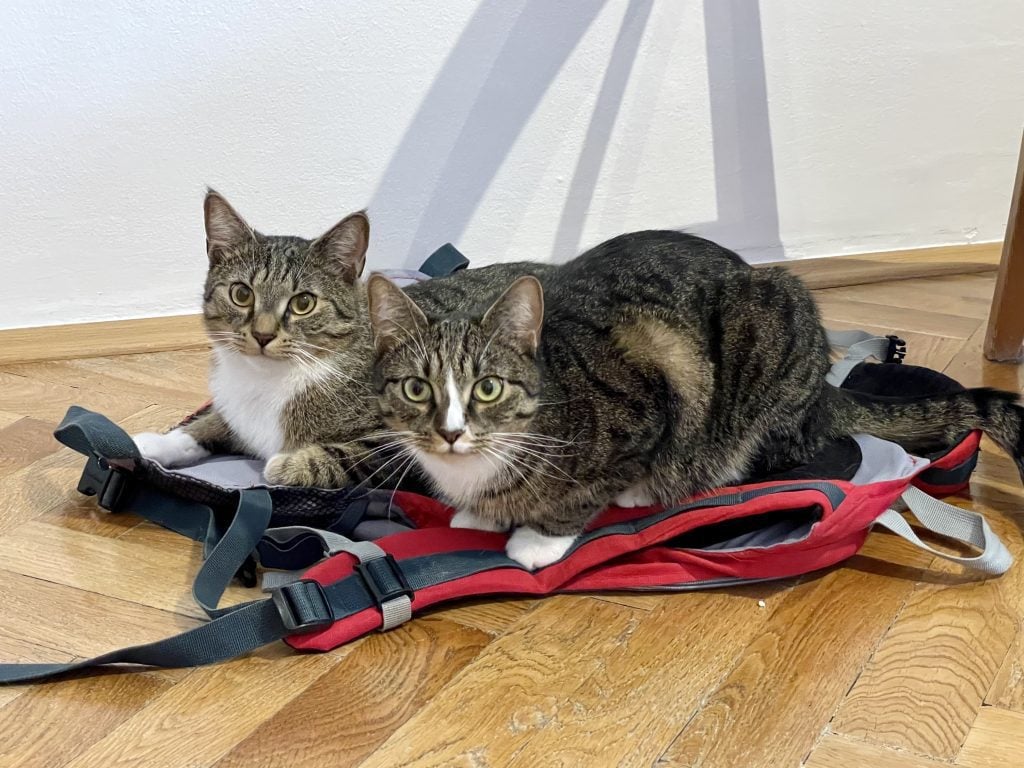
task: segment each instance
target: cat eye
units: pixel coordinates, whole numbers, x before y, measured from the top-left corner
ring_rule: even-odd
[[[254,295],[252,290],[246,285],[242,283],[233,283],[229,289],[229,296],[232,302],[238,306],[243,307],[248,307],[252,305],[254,300]]]
[[[503,383],[500,378],[491,376],[484,378],[478,381],[473,388],[473,397],[480,402],[492,402],[496,400],[501,396],[503,389]]]
[[[427,401],[431,395],[431,388],[429,383],[422,379],[415,377],[405,378],[402,384],[403,395],[410,401],[416,403],[421,403]]]
[[[309,313],[315,308],[317,301],[316,296],[308,292],[304,292],[294,296],[289,303],[289,308],[292,313],[298,315],[304,315]]]

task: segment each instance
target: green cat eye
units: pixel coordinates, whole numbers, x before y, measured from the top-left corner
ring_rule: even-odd
[[[500,378],[491,376],[481,379],[475,385],[473,391],[473,397],[480,402],[492,402],[496,400],[501,396],[503,389],[503,383]]]
[[[298,315],[304,315],[309,313],[315,308],[317,301],[316,296],[308,292],[304,292],[294,296],[290,301],[289,308],[292,313]]]
[[[421,403],[427,401],[431,395],[431,388],[429,383],[422,379],[415,377],[405,378],[402,384],[402,390],[405,397],[410,401],[416,403]]]
[[[241,307],[248,307],[252,305],[254,300],[254,294],[250,287],[242,283],[233,283],[229,289],[229,296],[234,304]]]

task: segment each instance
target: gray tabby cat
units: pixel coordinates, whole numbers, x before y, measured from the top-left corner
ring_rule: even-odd
[[[780,268],[753,270],[731,251],[699,238],[675,232],[642,232],[616,237],[544,276],[518,278],[491,306],[465,306],[450,314],[425,311],[381,275],[369,280],[370,316],[378,358],[373,381],[385,423],[400,434],[439,494],[457,508],[452,526],[513,531],[507,546],[508,555],[530,569],[560,560],[593,516],[612,503],[622,506],[665,504],[752,476],[807,462],[829,439],[862,432],[898,441],[910,449],[981,427],[1022,465],[1022,412],[1014,394],[982,389],[913,400],[887,400],[854,395],[826,384],[828,347],[813,299],[800,280]]]
[[[313,242],[299,237],[263,235],[250,227],[222,196],[211,190],[206,197],[204,207],[209,267],[204,290],[203,319],[212,347],[210,383],[213,405],[189,423],[166,434],[146,433],[134,436],[141,453],[169,468],[192,464],[213,453],[241,453],[268,460],[264,475],[271,484],[340,487],[371,480],[375,486],[393,479],[412,465],[396,459],[393,450],[403,439],[384,428],[369,383],[374,354],[366,314],[366,287],[360,282],[369,236],[369,221],[363,212],[351,214]],[[511,278],[529,272],[543,274],[541,265],[506,264],[462,273],[410,289],[440,312],[494,296]]]

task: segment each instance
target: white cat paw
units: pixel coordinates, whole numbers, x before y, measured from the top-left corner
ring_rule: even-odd
[[[166,468],[173,468],[191,465],[210,455],[209,451],[202,447],[189,435],[181,429],[176,429],[166,434],[152,433],[143,433],[135,435],[132,439],[142,456],[155,462]]]
[[[470,511],[457,511],[450,521],[450,527],[457,528],[471,529],[492,532],[504,532],[508,528],[494,521],[485,519]]]
[[[519,527],[513,532],[506,546],[506,552],[509,557],[531,571],[551,564],[561,559],[570,548],[577,537],[571,536],[549,536],[529,527]]]
[[[627,489],[614,498],[613,503],[616,506],[622,508],[629,508],[646,507],[654,505],[656,501],[652,496],[647,488],[644,484],[637,484]]]

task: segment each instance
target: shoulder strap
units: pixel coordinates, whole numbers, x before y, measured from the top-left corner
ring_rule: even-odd
[[[420,268],[421,272],[432,277],[444,277],[466,268],[469,264],[469,260],[454,246],[450,243],[446,243],[433,252],[423,263]]]
[[[876,523],[908,541],[917,547],[947,560],[989,575],[1000,575],[1006,572],[1013,563],[1013,557],[999,538],[980,514],[960,508],[932,497],[911,485],[902,495],[903,500],[922,526],[932,532],[971,546],[981,551],[974,557],[956,556],[933,548],[921,540],[905,518],[895,509],[888,509],[877,519]]]

